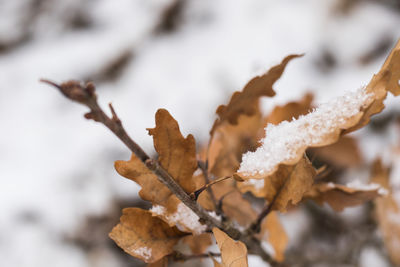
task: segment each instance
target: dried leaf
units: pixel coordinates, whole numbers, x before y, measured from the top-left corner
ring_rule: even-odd
[[[143,199],[151,201],[153,204],[151,211],[154,215],[160,217],[171,226],[178,225],[180,230],[199,234],[206,228],[198,221],[199,217],[183,204],[166,186],[159,182],[156,176],[134,155],[133,155],[130,161],[117,161],[115,165],[118,172],[122,175],[140,184],[143,187],[139,194]],[[185,139],[180,132],[178,124],[166,110],[161,109],[156,112],[156,127],[153,129],[149,129],[149,134],[153,136],[155,148],[159,155],[159,161],[162,166],[182,187],[186,192],[190,193],[194,191],[196,187],[193,174],[197,168],[195,141],[191,134]]]
[[[400,77],[400,40],[399,40],[385,61],[380,71],[374,76],[365,89],[367,93],[371,94],[373,99],[367,108],[363,112],[362,116],[358,123],[345,132],[351,132],[360,128],[364,126],[369,123],[371,116],[380,112],[383,110],[384,106],[383,102],[387,96],[387,92],[391,92],[394,96],[398,96],[400,93],[400,87],[399,83]]]
[[[150,211],[154,216],[157,216],[166,222],[171,226],[176,226],[180,230],[186,232],[190,232],[196,235],[200,234],[207,230],[207,225],[201,223],[197,214],[192,211],[191,209],[181,202],[179,202],[176,207],[176,211],[172,212],[168,211],[168,209],[163,206],[159,205],[153,205]]]
[[[251,223],[255,221],[257,217],[257,214],[250,203],[250,202],[243,198],[243,196],[237,189],[233,189],[232,192],[226,195],[223,200],[222,210],[227,217],[234,220],[242,226],[247,228]]]
[[[236,125],[232,125],[228,123],[223,123],[216,129],[209,145],[208,156],[210,174],[211,173],[218,177],[231,176],[239,167],[241,158],[243,153],[249,151],[253,151],[258,145],[257,140],[260,138],[263,131],[263,122],[260,111],[258,111],[252,116],[241,116],[239,117]]]
[[[276,212],[270,212],[267,217],[263,221],[261,227],[260,235],[260,239],[267,241],[271,245],[274,250],[274,254],[270,255],[278,262],[282,262],[284,259],[284,254],[287,247],[288,241],[288,237],[282,225]]]
[[[196,255],[203,254],[212,243],[211,233],[204,233],[200,235],[193,235],[187,236],[182,239],[183,243],[187,244],[190,248],[193,254]]]
[[[393,195],[390,187],[389,178],[390,171],[382,165],[381,160],[376,160],[373,166],[372,173],[372,177],[371,181],[379,184],[383,187],[387,189],[390,193],[383,197],[375,199],[375,212],[376,218],[378,222],[379,228],[382,234],[385,246],[389,253],[390,258],[395,265],[400,265],[400,225],[399,221],[400,215],[400,208]]]
[[[367,87],[352,93],[348,93],[321,106],[314,111],[296,120],[276,125],[269,125],[266,129],[267,137],[261,141],[263,144],[254,152],[249,152],[243,155],[241,166],[238,171],[240,176],[247,179],[261,179],[271,175],[278,170],[280,165],[295,165],[301,158],[307,148],[325,146],[335,143],[343,133],[350,132],[363,126],[369,121],[370,116],[381,111],[383,107],[383,102],[389,90],[395,94],[399,94],[399,87],[398,82],[400,78],[400,74],[398,69],[400,62],[400,40],[389,56],[379,73],[375,75]]]
[[[313,156],[337,167],[342,168],[353,167],[358,166],[362,162],[362,158],[360,150],[356,141],[353,137],[347,136],[342,136],[339,141],[333,144],[324,147],[312,148],[311,152]]]
[[[215,210],[215,206],[210,194],[209,193],[207,190],[204,190],[199,196],[197,200],[198,203],[205,209],[209,211]]]
[[[175,227],[171,227],[159,218],[155,217],[148,211],[137,208],[127,208],[123,210],[123,214],[118,225],[114,227],[109,235],[117,244],[120,247],[127,253],[148,263],[156,262],[165,256],[171,254],[173,251],[173,247],[184,234]]]
[[[148,129],[149,134],[153,136],[154,146],[159,156],[159,161],[161,165],[182,187],[188,194],[195,190],[195,184],[192,178],[193,174],[197,168],[196,150],[194,137],[189,134],[185,139],[180,132],[178,124],[175,119],[171,116],[167,110],[163,109],[159,109],[156,114],[156,127],[152,129]]]
[[[138,183],[142,188],[139,193],[140,197],[145,200],[152,202],[153,204],[162,205],[166,205],[171,197],[173,196],[170,190],[163,184],[159,181],[157,177],[152,171],[148,169],[142,161],[133,154],[132,155],[130,161],[115,161],[115,168],[119,174]]]
[[[239,241],[235,241],[232,239],[225,233],[217,228],[213,228],[213,232],[219,248],[221,252],[222,261],[222,265],[228,267],[244,267],[248,266],[247,253],[247,248],[243,243]]]
[[[280,64],[273,67],[264,75],[255,77],[247,83],[242,92],[235,92],[232,96],[227,106],[223,105],[219,106],[216,112],[219,117],[215,122],[211,131],[211,135],[222,122],[227,121],[231,124],[236,124],[240,115],[252,116],[256,113],[258,106],[258,101],[261,96],[274,96],[275,92],[272,87],[275,82],[279,79],[289,61],[303,55],[290,55],[284,58]]]
[[[238,186],[242,192],[251,191],[256,197],[263,197],[267,199],[269,203],[272,203],[272,210],[278,210],[282,212],[285,212],[290,202],[294,205],[301,201],[305,193],[311,189],[316,173],[316,171],[311,164],[307,157],[305,156],[295,165],[291,166],[281,165],[277,171],[272,175],[260,180],[254,179],[248,180],[242,183],[238,184]]]
[[[180,133],[178,124],[170,115],[166,110],[160,109],[156,115],[156,128],[148,130],[153,135],[155,147],[159,155],[159,159],[161,164],[176,180],[188,193],[194,191],[195,187],[195,183],[192,176],[197,167],[197,162],[195,153],[195,142],[193,136],[189,135],[186,139]],[[175,212],[179,201],[165,185],[160,182],[155,174],[146,167],[144,163],[133,154],[129,161],[115,161],[115,168],[119,174],[138,183],[142,188],[139,194],[142,199],[150,201],[155,204],[167,207],[169,212]]]
[[[313,185],[312,189],[304,195],[304,198],[312,199],[316,202],[321,205],[325,202],[329,204],[335,211],[341,211],[345,208],[348,207],[356,206],[380,196],[382,191],[379,185],[375,184],[371,184],[363,188],[351,187],[343,185],[330,183],[321,183]]]
[[[196,214],[194,213],[188,208],[163,184],[156,177],[134,154],[132,156],[130,161],[117,161],[115,164],[116,169],[121,175],[138,183],[142,188],[139,193],[142,199],[147,200],[152,202],[153,208],[150,210],[154,216],[158,216],[171,226],[179,224],[180,230],[197,234],[204,230],[205,226],[201,225]],[[185,214],[180,217],[179,213]]]

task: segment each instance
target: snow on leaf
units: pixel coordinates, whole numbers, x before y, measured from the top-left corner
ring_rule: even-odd
[[[295,165],[290,166],[284,165],[279,166],[278,170],[272,175],[261,180],[251,179],[237,185],[242,192],[251,191],[255,196],[266,198],[269,203],[272,203],[272,210],[278,210],[282,212],[285,212],[289,204],[296,204],[301,201],[304,194],[309,191],[313,183],[316,172],[307,157],[303,156],[299,162]]]
[[[245,116],[243,115],[238,118],[236,126],[228,123],[221,124],[215,131],[210,143],[208,151],[209,171],[217,177],[229,176],[236,172],[240,165],[241,156],[245,152],[256,149],[258,139],[261,137],[263,125],[263,120],[259,111],[257,110],[255,114],[251,116]]]
[[[160,205],[154,205],[150,211],[152,214],[161,218],[171,226],[175,225],[178,229],[182,231],[191,232],[198,235],[204,232],[207,228],[207,226],[200,223],[199,218],[193,211],[181,202],[177,205],[177,210],[173,213],[168,212],[167,209]]]
[[[300,101],[290,102],[282,106],[275,107],[271,113],[266,118],[263,124],[272,123],[277,124],[286,119],[298,118],[300,116],[307,113],[311,108],[311,103],[313,98],[311,94],[306,94]],[[265,197],[269,194],[268,200],[272,201],[279,192],[280,189],[283,184],[279,182],[281,180],[278,175],[273,178],[275,182],[267,181],[267,178],[259,180],[260,179],[251,179],[247,180],[243,183],[238,184],[238,186],[242,192],[250,191],[255,195],[259,197]],[[291,168],[282,166],[279,175],[286,175],[286,177],[281,177],[283,183],[286,179],[294,179],[288,185],[292,184],[293,182],[302,180],[305,181],[302,192],[306,192],[311,185],[315,174],[311,165],[308,161],[301,161],[297,170],[298,174],[292,173],[289,178],[288,173],[291,172]],[[295,190],[294,195],[299,193],[297,187],[289,187]],[[290,194],[290,193],[283,189],[282,193]]]
[[[369,185],[362,184],[358,181],[354,181],[354,182],[344,185],[329,183],[322,183],[313,185],[310,191],[305,194],[304,197],[305,198],[311,199],[321,205],[325,202],[331,206],[335,211],[341,211],[345,208],[359,205],[363,203],[374,199],[382,195],[385,190],[377,184],[367,184]]]
[[[254,152],[249,152],[243,155],[242,162],[239,171],[240,176],[252,178],[261,178],[273,174],[278,168],[279,164],[294,165],[299,161],[305,151],[308,147],[328,145],[337,141],[342,130],[352,126],[357,123],[361,116],[360,110],[364,107],[369,98],[363,89],[357,91],[332,100],[325,104],[321,105],[312,112],[291,121],[292,122],[284,121],[277,125],[269,124],[266,128],[266,137],[262,141],[262,145]]]
[[[109,235],[117,244],[120,247],[127,253],[148,263],[156,262],[165,256],[171,254],[173,251],[173,247],[184,234],[175,227],[171,227],[159,218],[152,216],[150,212],[139,208],[127,208],[123,210],[123,214],[118,225],[114,227]]]
[[[248,266],[247,253],[247,248],[243,243],[239,241],[235,241],[229,237],[226,233],[217,228],[213,228],[212,230],[218,246],[221,252],[222,266],[229,267],[244,267]]]
[[[299,161],[307,148],[325,146],[335,143],[344,132],[351,132],[363,126],[369,122],[370,116],[379,112],[384,108],[383,101],[386,97],[388,90],[396,95],[400,93],[400,90],[398,82],[400,78],[400,40],[385,62],[379,73],[375,75],[367,86],[354,92],[349,92],[342,96],[321,105],[313,111],[297,119],[282,122],[278,125],[269,124],[266,128],[266,137],[261,141],[262,145],[254,152],[249,152],[243,155],[242,161],[238,172],[241,177],[249,179],[254,178],[260,179],[273,174],[278,169],[279,165],[294,165]]]

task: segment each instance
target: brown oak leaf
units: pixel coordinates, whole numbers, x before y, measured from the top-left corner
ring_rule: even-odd
[[[248,227],[251,223],[255,221],[257,217],[257,214],[248,200],[244,199],[242,194],[236,189],[229,193],[223,198],[223,202],[222,209],[224,213],[227,217],[236,221],[240,225],[244,227]]]
[[[196,255],[203,254],[212,243],[212,237],[210,233],[204,233],[200,235],[193,235],[187,236],[182,239],[182,242],[188,245],[190,248],[193,254]]]
[[[309,157],[311,158],[315,157],[315,158],[334,166],[339,168],[343,168],[359,166],[362,162],[362,156],[356,139],[350,136],[341,136],[338,142],[327,146],[319,147],[310,149],[310,153],[313,155]]]
[[[290,55],[283,59],[281,63],[271,68],[268,72],[261,76],[258,76],[249,81],[241,92],[235,92],[232,96],[228,104],[219,106],[216,112],[219,118],[215,122],[211,131],[211,136],[215,130],[222,122],[227,121],[231,124],[237,124],[238,117],[243,114],[249,116],[253,115],[257,112],[259,98],[263,96],[274,96],[275,92],[272,87],[275,82],[280,78],[287,64],[293,59],[303,55]]]
[[[279,219],[277,212],[270,212],[267,216],[263,221],[261,225],[261,230],[259,235],[261,240],[264,240],[270,244],[274,250],[274,252],[271,256],[278,262],[282,262],[284,259],[284,254],[288,244],[288,237]]]
[[[148,263],[157,262],[165,256],[170,254],[174,251],[173,247],[184,234],[175,227],[171,227],[166,223],[157,217],[153,217],[150,212],[139,208],[123,208],[123,214],[118,225],[114,227],[109,235],[117,244],[120,247],[127,253]]]
[[[243,243],[239,241],[235,241],[232,239],[225,233],[217,228],[213,228],[213,233],[216,240],[221,253],[222,263],[218,266],[233,267],[248,267],[247,252],[247,248]],[[217,266],[219,265],[214,265]]]
[[[357,186],[354,187],[337,184],[329,183],[320,183],[314,185],[304,196],[304,198],[313,200],[321,205],[325,202],[331,206],[335,211],[341,211],[345,208],[359,205],[363,203],[374,199],[380,196],[383,191],[378,184],[372,184],[368,185],[364,188],[357,188]]]
[[[371,116],[378,113],[382,111],[384,107],[383,101],[384,101],[386,97],[388,92],[391,92],[394,96],[398,96],[400,93],[400,86],[399,82],[400,78],[400,39],[398,41],[385,61],[380,71],[375,75],[373,77],[369,83],[366,88],[366,92],[372,95],[372,99],[369,104],[368,107],[364,110],[361,118],[356,125],[346,130],[346,132],[351,132],[360,128],[364,126],[369,123]]]
[[[216,129],[209,145],[208,153],[209,171],[217,177],[229,176],[236,172],[240,165],[242,154],[246,152],[255,150],[258,145],[258,139],[262,137],[263,131],[263,122],[261,113],[258,109],[253,116],[239,116],[236,126],[228,123],[223,123]]]
[[[142,187],[139,193],[140,197],[145,200],[152,202],[152,204],[162,205],[166,205],[169,199],[172,195],[171,191],[163,184],[160,182],[155,174],[145,166],[145,164],[133,153],[129,161],[115,161],[115,168],[119,174],[127,178],[132,180],[137,183]]]
[[[289,204],[296,204],[302,200],[304,194],[310,190],[312,186],[316,172],[307,157],[304,155],[296,165],[288,166],[282,164],[274,174],[263,179],[252,179],[238,184],[238,186],[242,192],[251,191],[256,197],[265,197],[272,206],[271,210],[278,210],[282,212],[285,212]]]
[[[245,179],[261,179],[271,175],[278,170],[280,165],[295,165],[302,157],[307,148],[325,146],[335,143],[343,133],[350,132],[363,126],[369,121],[370,116],[379,112],[384,108],[383,101],[386,97],[388,90],[396,95],[400,92],[398,81],[400,78],[399,68],[400,60],[400,40],[391,53],[378,74],[374,76],[369,84],[364,88],[335,99],[319,107],[314,111],[296,120],[289,122],[284,122],[275,126],[272,125],[266,128],[266,137],[262,141],[262,145],[254,152],[248,152],[243,156],[240,168],[238,172],[241,177]]]
[[[153,136],[154,145],[159,157],[158,159],[161,165],[177,182],[187,193],[193,192],[196,188],[196,184],[193,178],[194,173],[198,167],[196,155],[196,147],[194,138],[190,133],[185,139],[181,133],[177,121],[171,116],[167,110],[163,109],[159,109],[156,113],[156,127],[148,130],[149,134]],[[199,222],[198,216],[194,213],[173,195],[171,196],[166,204],[154,206],[151,210],[155,216],[158,216],[171,225],[175,225],[179,226],[181,230],[190,231],[198,235],[207,228]]]
[[[161,218],[171,226],[178,225],[182,231],[192,232],[198,235],[204,228],[198,221],[198,217],[188,208],[162,183],[158,179],[156,175],[152,172],[133,154],[129,161],[117,161],[115,164],[116,169],[121,175],[138,183],[142,188],[139,193],[142,198],[152,202],[153,206],[151,210],[152,214]],[[180,132],[178,124],[166,110],[161,109],[156,112],[156,127],[153,129],[149,129],[149,133],[153,136],[155,148],[159,155],[159,161],[161,165],[182,187],[188,193],[193,192],[196,187],[193,174],[197,168],[195,141],[192,135],[188,135],[185,139]],[[185,216],[181,216],[177,213],[185,214]]]
[[[154,146],[159,156],[159,161],[161,165],[182,187],[188,194],[195,190],[195,184],[192,177],[197,168],[196,150],[195,139],[190,133],[185,139],[182,135],[179,129],[179,126],[175,119],[171,116],[167,110],[163,109],[159,109],[156,114],[156,127],[148,130],[149,134],[153,136]]]

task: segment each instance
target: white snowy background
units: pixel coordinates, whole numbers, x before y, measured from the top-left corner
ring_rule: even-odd
[[[0,255],[0,266],[58,267],[65,266],[142,266],[139,262],[118,254],[107,236],[112,224],[101,229],[100,233],[92,233],[89,218],[99,218],[93,225],[107,215],[113,223],[118,221],[121,200],[135,201],[138,190],[137,185],[117,175],[113,168],[114,160],[130,158],[128,150],[105,128],[83,118],[84,108],[66,100],[55,90],[39,82],[39,78],[47,78],[57,82],[73,79],[93,80],[97,84],[99,99],[102,105],[112,102],[129,133],[149,153],[153,153],[152,140],[145,129],[154,126],[154,113],[159,108],[167,108],[178,121],[184,134],[193,133],[200,144],[206,142],[217,105],[228,101],[231,92],[241,89],[250,78],[265,71],[289,53],[305,53],[305,57],[292,61],[276,86],[277,96],[265,103],[265,111],[270,110],[275,105],[298,99],[307,91],[315,92],[316,102],[323,102],[348,90],[355,90],[366,84],[379,67],[400,35],[400,9],[396,1],[282,0],[190,0],[186,1],[164,0],[67,0],[0,0]],[[382,255],[371,247],[361,252],[360,267],[389,266]],[[288,215],[285,225],[293,241],[307,222],[303,215]],[[101,236],[85,246],[78,240],[92,237],[84,235]],[[396,109],[396,101],[390,97],[387,110]],[[250,258],[250,266],[263,266],[257,258]],[[368,153],[367,158],[372,159],[378,155]],[[167,16],[172,6],[176,12]],[[290,223],[290,216],[298,223]]]

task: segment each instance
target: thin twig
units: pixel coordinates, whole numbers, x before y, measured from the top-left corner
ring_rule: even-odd
[[[221,228],[230,233],[237,238],[241,235],[240,231],[234,228],[223,225],[220,221],[215,219],[215,218],[210,216],[200,205],[189,196],[183,189],[169,174],[157,161],[151,159],[147,159],[145,163],[147,167],[151,170],[158,176],[160,181],[168,187],[179,199],[202,219],[210,228],[215,227]]]
[[[245,243],[248,248],[250,253],[258,255],[274,266],[274,262],[268,254],[263,249],[259,241],[250,234],[243,234],[232,225],[220,221],[211,216],[195,201],[189,196],[175,180],[157,161],[150,158],[136,142],[134,142],[126,132],[112,105],[109,105],[112,114],[112,118],[108,117],[98,104],[94,84],[90,82],[83,86],[79,81],[70,81],[60,84],[60,85],[45,79],[40,80],[58,89],[64,96],[73,101],[84,105],[88,107],[90,111],[85,114],[85,118],[90,119],[103,124],[110,130],[151,170],[157,175],[158,179],[170,189],[172,193],[188,207],[210,228],[215,227],[219,228],[229,235],[233,239],[238,239]]]
[[[90,82],[85,85],[78,81],[70,81],[60,84],[60,85],[46,79],[42,79],[41,81],[55,87],[65,96],[69,99],[84,105],[88,107],[90,111],[85,114],[85,118],[90,119],[103,124],[117,136],[123,143],[157,175],[158,179],[170,189],[172,193],[176,195],[179,199],[195,213],[196,213],[203,222],[211,228],[216,227],[220,228],[233,238],[237,239],[241,235],[240,231],[233,227],[228,225],[224,225],[223,223],[211,216],[195,201],[190,198],[190,197],[182,188],[157,161],[151,159],[136,142],[134,142],[126,132],[112,105],[110,106],[112,117],[107,116],[98,103],[94,84]]]
[[[255,222],[252,223],[245,232],[250,234],[253,233],[259,233],[261,229],[261,224],[263,220],[272,210],[272,208],[279,194],[280,193],[276,194],[272,201],[267,205],[266,205],[262,211],[258,216]]]
[[[289,179],[288,179],[292,174],[294,170],[294,168],[287,176],[284,183],[283,184],[279,189],[273,198],[271,202],[267,204],[257,218],[245,231],[246,234],[251,235],[254,233],[259,233],[261,229],[261,224],[264,218],[271,212],[274,205],[276,201]]]
[[[207,160],[204,162],[199,160],[198,162],[198,166],[202,172],[204,177],[204,179],[206,184],[210,183],[210,180],[208,170],[208,160]],[[220,211],[222,210],[218,209],[217,200],[213,191],[211,187],[209,188],[207,188],[207,192],[209,193],[211,200],[218,215],[222,212]]]
[[[139,158],[143,161],[149,159],[149,157],[138,144],[131,139],[124,129],[120,120],[117,116],[110,103],[110,107],[112,114],[112,118],[108,117],[100,107],[98,104],[94,86],[93,83],[88,83],[83,87],[80,82],[76,81],[72,81],[66,82],[60,85],[45,79],[41,79],[41,83],[42,82],[46,83],[55,87],[65,96],[69,99],[76,102],[80,103],[86,106],[91,110],[85,114],[85,118],[94,120],[103,124],[109,129]]]
[[[215,184],[231,178],[233,177],[231,176],[224,176],[226,177],[219,178],[208,183],[199,189],[191,193],[190,196],[193,199],[197,201],[198,198],[201,193],[205,190],[211,188],[211,186]]]

